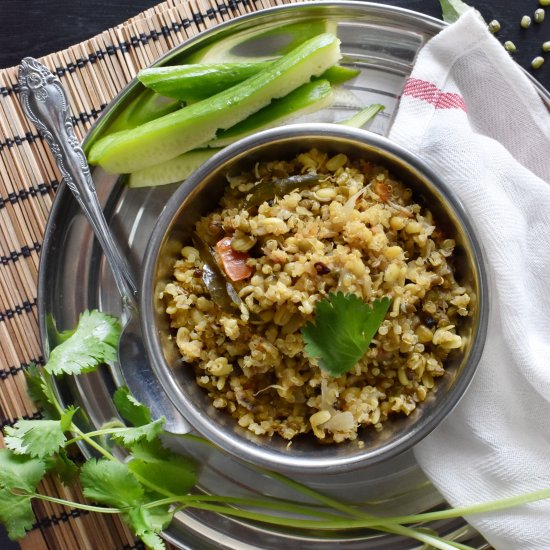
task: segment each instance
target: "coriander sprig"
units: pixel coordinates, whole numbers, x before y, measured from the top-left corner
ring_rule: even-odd
[[[413,539],[440,550],[472,550],[466,545],[442,538],[432,530],[421,527],[424,522],[498,510],[550,497],[550,488],[513,498],[451,510],[387,518],[365,513],[357,506],[342,502],[275,472],[261,470],[264,474],[285,485],[308,502],[291,501],[275,497],[247,498],[224,495],[208,495],[192,492],[199,478],[199,465],[190,457],[174,453],[163,446],[160,437],[163,433],[164,419],[152,419],[150,410],[134,398],[126,388],[120,388],[113,394],[113,401],[120,415],[129,425],[115,420],[96,430],[86,432],[79,427],[79,410],[73,407],[64,408],[56,397],[51,373],[76,375],[95,369],[107,358],[113,358],[119,333],[118,322],[113,318],[99,312],[84,313],[77,329],[64,337],[55,356],[55,369],[49,362],[42,371],[35,367],[28,369],[29,391],[41,406],[46,417],[42,420],[20,420],[11,428],[5,428],[7,448],[0,449],[0,520],[6,527],[11,538],[22,538],[35,522],[31,500],[42,500],[96,513],[117,514],[150,549],[163,550],[165,546],[160,534],[170,523],[177,512],[183,509],[204,510],[246,520],[296,529],[325,530],[372,529]],[[65,483],[78,478],[86,498],[95,503],[74,502],[40,493],[36,487],[48,473],[57,476]],[[98,455],[88,460],[80,467],[69,458],[68,448],[80,441],[86,442]],[[197,436],[182,436],[209,445],[213,444]],[[117,445],[125,455],[123,459],[112,449]],[[79,349],[85,358],[78,358]],[[96,344],[103,352],[97,353]]]

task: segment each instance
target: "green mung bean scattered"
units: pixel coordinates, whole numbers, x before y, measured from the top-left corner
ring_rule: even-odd
[[[534,13],[534,19],[536,23],[541,23],[544,21],[545,15],[545,10],[541,8],[538,8]]]
[[[504,47],[508,52],[512,53],[515,53],[517,50],[516,45],[511,41],[507,41],[504,43]]]
[[[522,28],[526,29],[527,28],[531,25],[531,17],[527,15],[524,15],[521,20],[520,24]]]
[[[538,56],[534,58],[531,63],[531,67],[534,69],[538,69],[542,66],[544,62],[544,58],[540,56]]]
[[[544,7],[546,6],[550,6],[550,0],[539,0],[539,4]]]
[[[547,41],[542,44],[542,51],[545,52],[549,52],[550,50],[550,41]]]
[[[494,34],[500,31],[501,30],[501,26],[498,20],[492,20],[488,25],[488,30],[492,33]]]

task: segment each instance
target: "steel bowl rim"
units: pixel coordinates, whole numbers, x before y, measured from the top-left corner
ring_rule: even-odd
[[[469,387],[481,357],[486,337],[488,320],[488,286],[483,249],[477,238],[464,208],[456,195],[422,159],[388,139],[368,131],[327,123],[303,123],[284,126],[263,131],[243,139],[229,146],[209,159],[177,189],[167,203],[153,229],[145,252],[143,274],[140,283],[140,312],[145,344],[152,368],[168,396],[184,417],[197,431],[237,458],[266,467],[297,473],[312,473],[326,471],[337,472],[364,467],[395,456],[409,449],[425,437],[450,414]],[[413,425],[410,431],[398,436],[390,443],[372,451],[341,458],[306,459],[272,453],[274,457],[268,458],[269,451],[256,447],[234,433],[227,433],[212,426],[212,420],[193,406],[182,402],[182,391],[164,358],[154,324],[153,298],[154,280],[160,245],[172,227],[182,202],[204,177],[224,166],[233,158],[251,148],[268,144],[273,140],[287,138],[328,135],[375,146],[397,157],[430,181],[441,193],[458,220],[472,251],[478,287],[477,305],[478,309],[477,324],[472,331],[474,339],[460,377],[444,395],[436,409],[437,414],[432,414],[424,421]]]

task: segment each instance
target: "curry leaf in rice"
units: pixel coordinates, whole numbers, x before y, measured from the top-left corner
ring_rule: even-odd
[[[340,292],[329,294],[328,299],[317,301],[315,323],[310,322],[303,327],[301,332],[306,345],[306,351],[310,357],[318,358],[319,366],[333,376],[339,376],[352,369],[368,349],[388,310],[391,300],[385,297],[380,300],[375,300],[371,306],[355,295],[351,294],[346,295]]]

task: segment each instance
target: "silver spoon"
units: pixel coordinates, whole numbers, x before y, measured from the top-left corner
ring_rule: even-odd
[[[112,236],[98,200],[86,157],[74,131],[69,102],[59,79],[34,58],[25,57],[19,67],[20,101],[26,116],[36,127],[51,149],[64,181],[73,194],[91,226],[107,259],[122,300],[124,328],[119,342],[118,359],[125,382],[136,399],[148,405],[154,418],[166,417],[166,431],[174,433],[187,433],[189,428],[178,411],[171,403],[160,385],[148,363],[140,325],[137,298],[137,287],[127,261],[121,254]]]

